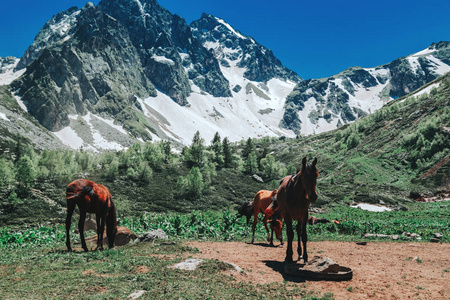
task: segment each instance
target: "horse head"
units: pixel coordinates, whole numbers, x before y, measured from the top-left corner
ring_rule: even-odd
[[[271,219],[268,220],[269,223],[270,221],[270,227],[275,233],[277,239],[281,241],[282,241],[282,232],[283,222],[282,220],[283,218],[280,210],[275,210],[274,214],[272,215]]]
[[[317,158],[314,159],[312,163],[308,163],[306,157],[302,161],[302,169],[295,177],[296,184],[300,184],[301,190],[304,191],[304,197],[310,202],[314,202],[318,199],[316,187],[317,178],[319,174],[316,167],[317,162]]]

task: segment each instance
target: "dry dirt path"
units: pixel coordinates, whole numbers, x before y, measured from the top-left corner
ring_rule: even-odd
[[[265,283],[289,281],[300,284],[308,290],[313,290],[323,294],[327,292],[332,292],[337,299],[450,299],[450,244],[378,242],[369,242],[364,246],[360,246],[353,242],[308,242],[308,253],[311,260],[315,255],[329,257],[339,264],[353,269],[353,279],[349,281],[336,282],[328,281],[310,281],[283,274],[283,262],[285,255],[286,245],[274,247],[270,247],[265,243],[250,244],[242,242],[199,242],[195,241],[187,243],[193,247],[197,247],[201,252],[193,256],[197,258],[215,259],[235,264],[244,269],[243,273],[233,275],[239,280],[256,283]],[[297,245],[295,242],[294,253]]]

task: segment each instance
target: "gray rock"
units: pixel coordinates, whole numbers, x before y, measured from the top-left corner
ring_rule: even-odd
[[[307,263],[303,269],[309,271],[320,273],[338,273],[340,269],[340,266],[331,259],[327,257],[323,257],[315,256],[312,260]]]
[[[442,238],[443,236],[443,234],[439,233],[433,233],[434,237],[438,239]]]
[[[160,239],[167,240],[168,238],[167,234],[161,229],[156,229],[158,230],[153,230],[143,234],[136,239],[135,242],[146,242],[153,241],[157,239]]]
[[[264,180],[259,176],[255,174],[252,175],[253,179],[254,179],[259,182],[264,183]]]

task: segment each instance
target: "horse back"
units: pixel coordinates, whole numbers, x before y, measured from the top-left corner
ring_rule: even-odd
[[[78,206],[84,210],[89,213],[99,213],[107,208],[112,205],[111,195],[108,188],[100,184],[97,184],[89,180],[83,179],[78,179],[69,184],[66,189],[66,197],[67,201],[75,201]]]
[[[267,208],[272,204],[274,196],[275,196],[276,192],[274,191],[264,190],[260,190],[255,196],[253,201],[254,205],[254,209],[260,210],[264,213],[266,213]]]

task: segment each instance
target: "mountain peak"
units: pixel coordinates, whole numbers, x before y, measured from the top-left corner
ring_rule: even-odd
[[[252,81],[266,82],[273,78],[288,79],[295,82],[301,81],[301,78],[294,72],[284,67],[280,61],[276,58],[271,50],[258,43],[252,38],[244,35],[222,19],[205,13],[203,13],[200,19],[192,22],[190,26],[195,37],[200,40],[204,46],[213,52],[223,67],[236,66],[245,70],[244,77]]]

